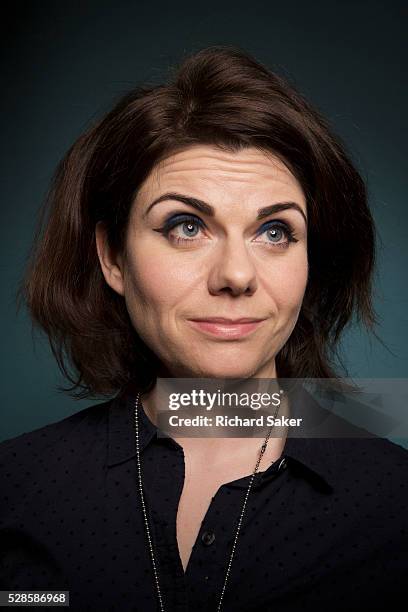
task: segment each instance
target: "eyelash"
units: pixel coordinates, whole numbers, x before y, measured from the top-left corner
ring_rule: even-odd
[[[195,242],[196,238],[183,238],[179,237],[173,238],[169,237],[170,231],[184,223],[189,222],[197,226],[202,229],[204,229],[205,225],[202,220],[194,215],[188,214],[179,214],[166,219],[166,220],[162,227],[154,230],[162,234],[171,242],[177,244],[183,244]],[[282,230],[286,235],[287,240],[282,243],[266,243],[267,248],[288,248],[290,243],[295,243],[299,241],[294,236],[294,230],[287,222],[283,222],[279,220],[272,220],[262,226],[261,230],[256,234],[259,236],[275,226]]]

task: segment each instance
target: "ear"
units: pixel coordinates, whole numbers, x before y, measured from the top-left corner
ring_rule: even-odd
[[[98,222],[95,228],[95,235],[97,252],[103,274],[106,281],[109,286],[120,295],[124,296],[124,280],[122,259],[118,256],[114,254],[108,242],[106,227],[103,222]]]

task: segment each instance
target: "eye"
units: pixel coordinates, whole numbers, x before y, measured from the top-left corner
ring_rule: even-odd
[[[198,217],[190,214],[178,214],[167,219],[162,228],[155,230],[161,233],[171,242],[179,244],[180,243],[197,242],[196,237],[200,229],[204,229],[205,225]]]
[[[277,220],[274,220],[262,226],[256,236],[266,236],[266,241],[261,241],[265,246],[273,248],[288,248],[290,243],[299,241],[294,236],[294,230],[288,223]]]
[[[197,242],[200,240],[199,235],[200,230],[205,229],[205,224],[200,218],[193,215],[184,213],[174,215],[167,219],[162,227],[154,230],[164,235],[169,242],[176,244],[182,244]],[[261,244],[269,248],[288,248],[290,242],[299,242],[294,236],[294,232],[291,226],[286,222],[278,220],[273,220],[263,225],[257,232],[257,237],[265,235],[265,240],[254,240],[254,242]]]

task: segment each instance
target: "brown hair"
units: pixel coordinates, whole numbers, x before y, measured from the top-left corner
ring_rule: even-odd
[[[111,246],[122,250],[131,205],[140,186],[156,164],[169,154],[196,144],[211,144],[233,152],[252,145],[278,156],[298,179],[305,193],[308,213],[308,245],[309,277],[301,312],[292,334],[276,358],[278,376],[288,378],[308,377],[337,378],[333,360],[342,331],[355,313],[371,332],[377,322],[372,303],[372,280],[375,256],[375,229],[368,205],[364,182],[350,160],[339,138],[333,136],[327,123],[289,83],[237,47],[217,46],[204,49],[188,57],[166,85],[137,87],[122,97],[110,112],[78,138],[57,167],[47,199],[27,272],[20,291],[34,322],[46,332],[58,364],[72,386],[65,390],[78,397],[114,394],[132,380],[141,391],[152,389],[160,366],[156,357],[138,336],[131,323],[123,298],[108,286],[102,274],[95,245],[95,226],[98,221],[105,221]]]

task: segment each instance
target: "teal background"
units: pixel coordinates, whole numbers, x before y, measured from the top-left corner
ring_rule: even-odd
[[[408,257],[406,159],[407,122],[406,49],[406,3],[369,1],[281,2],[240,1],[210,2],[201,5],[191,2],[135,2],[114,1],[52,2],[16,2],[3,17],[2,39],[1,152],[1,334],[2,411],[0,439],[6,439],[61,419],[93,403],[89,400],[76,401],[56,390],[63,382],[45,339],[33,345],[30,324],[25,312],[16,313],[15,293],[24,268],[36,224],[37,214],[57,161],[90,122],[109,109],[114,100],[139,82],[159,83],[166,75],[167,68],[189,53],[211,44],[234,44],[242,47],[273,69],[288,77],[326,116],[346,144],[369,187],[370,202],[380,236],[375,305],[381,321],[379,332],[385,346],[355,327],[348,330],[341,349],[351,377],[408,378],[407,317],[408,296],[406,278]]]

